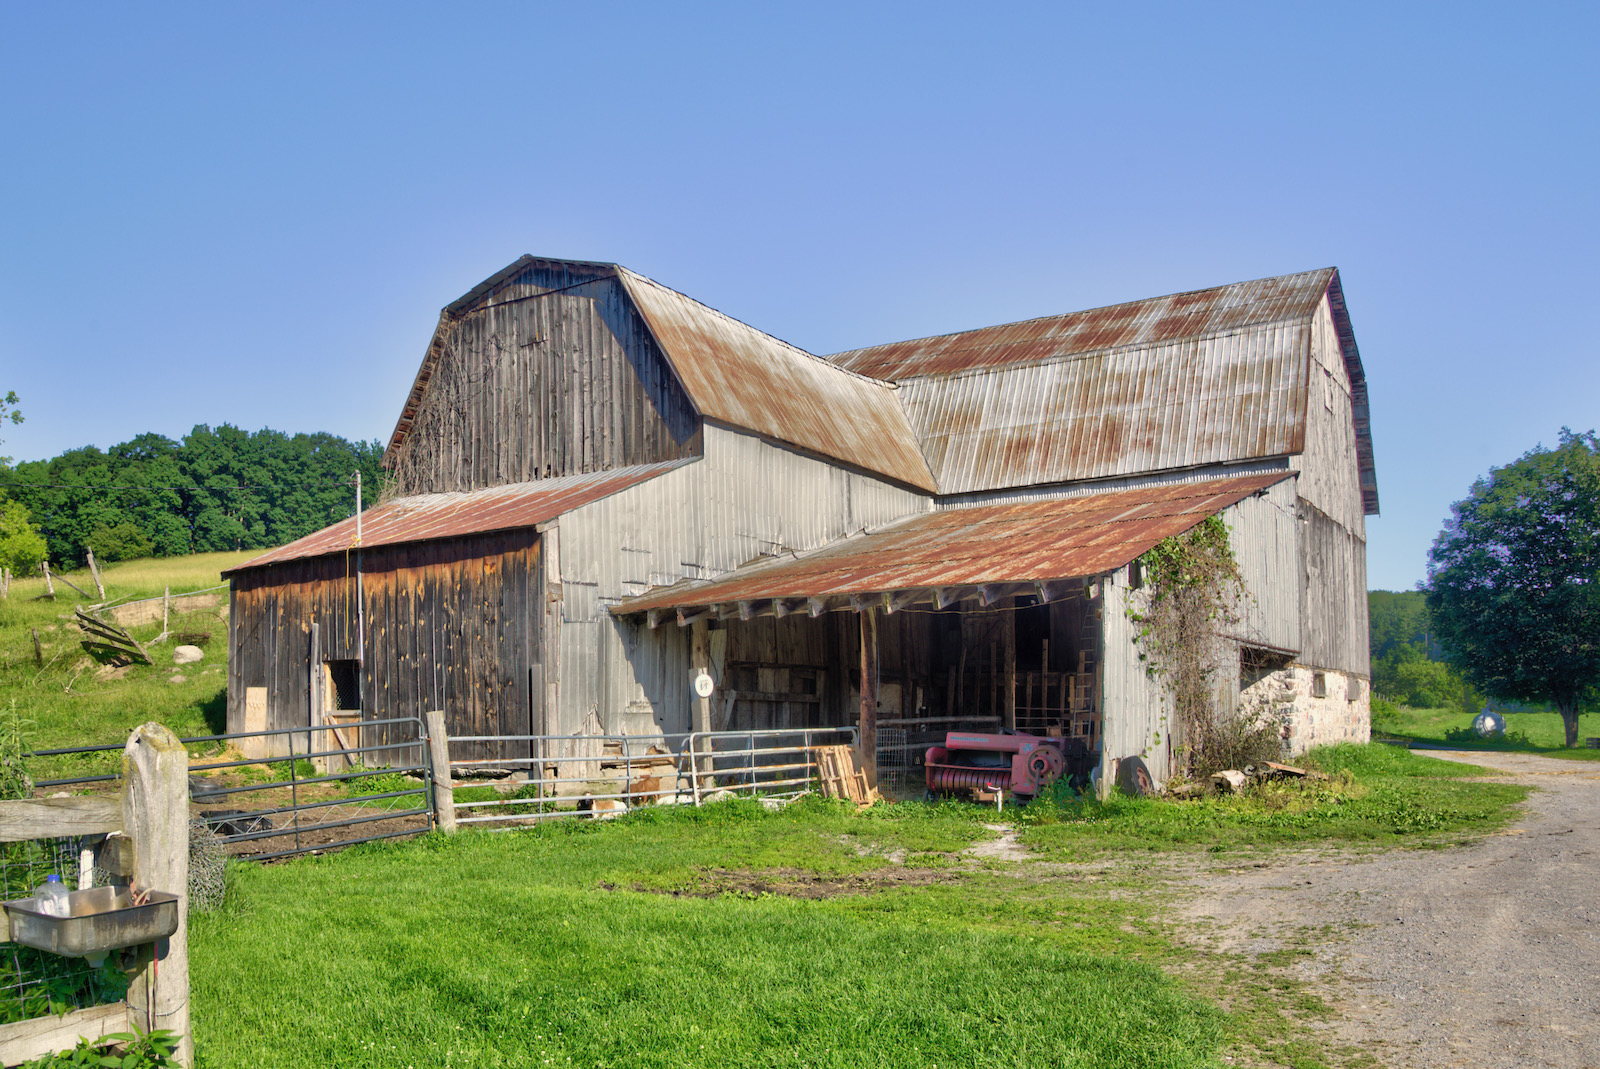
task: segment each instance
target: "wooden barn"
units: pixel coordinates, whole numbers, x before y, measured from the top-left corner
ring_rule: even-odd
[[[343,715],[373,720],[445,709],[454,735],[644,735],[810,725],[858,725],[866,759],[913,749],[953,724],[1059,733],[1102,763],[1138,754],[1163,778],[1174,756],[1169,699],[1140,663],[1127,608],[1138,579],[1129,566],[1159,540],[1221,514],[1250,590],[1238,646],[1237,700],[1261,696],[1278,712],[1292,750],[1369,733],[1364,518],[1378,509],[1364,377],[1336,269],[1325,269],[819,358],[616,265],[524,257],[444,309],[384,458],[395,484],[388,500],[351,519],[248,562],[232,572],[229,730],[243,730],[247,705],[277,728]],[[704,669],[716,684],[709,700],[690,692],[691,672]],[[483,750],[516,756],[511,742]]]

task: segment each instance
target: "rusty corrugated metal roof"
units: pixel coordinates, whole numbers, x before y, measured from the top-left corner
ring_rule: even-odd
[[[944,510],[908,518],[878,531],[838,542],[808,555],[755,562],[709,583],[675,585],[628,599],[611,608],[617,614],[768,599],[822,597],[989,584],[1071,579],[1102,574],[1127,564],[1166,537],[1180,533],[1242,499],[1291,476],[1283,471],[1191,483],[1156,485],[1062,499]]]
[[[526,527],[552,520],[569,511],[695,461],[688,459],[614,469],[581,475],[557,477],[466,492],[437,493],[401,498],[374,507],[362,513],[362,549]],[[341,553],[356,547],[356,522],[354,516],[240,564],[225,574],[305,558]]]
[[[830,358],[857,371],[898,379],[901,400],[943,495],[1111,477],[1297,454],[1305,449],[1312,321],[1324,296],[1329,300],[1351,385],[1357,453],[1365,512],[1377,512],[1377,489],[1364,374],[1351,331],[1336,268],[1329,268],[983,329],[857,350]]]
[[[1020,366],[985,368],[952,375],[903,380],[900,398],[944,495],[1110,477],[1293,454],[1304,450],[1310,325],[1267,324],[1216,338],[1178,341]]]
[[[764,333],[643,276],[619,267],[617,272],[701,415],[927,490],[937,489],[892,385],[854,373]]]
[[[945,335],[879,345],[836,354],[828,358],[839,365],[876,378],[898,381],[914,376],[945,375],[968,370],[1056,360],[1068,356],[1203,337],[1258,325],[1304,318],[1311,315],[1337,271],[1333,267],[1308,272],[1234,284]]]

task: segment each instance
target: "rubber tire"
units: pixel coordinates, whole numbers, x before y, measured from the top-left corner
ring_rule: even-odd
[[[1117,775],[1117,786],[1126,794],[1132,797],[1145,797],[1155,793],[1154,785],[1155,781],[1143,759],[1134,755],[1121,759]]]

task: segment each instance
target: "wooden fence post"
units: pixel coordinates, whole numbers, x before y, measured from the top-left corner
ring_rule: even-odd
[[[51,573],[49,568],[48,559],[41,561],[41,567],[47,586],[47,592],[49,597],[55,599],[55,592]]]
[[[435,710],[424,713],[432,771],[432,800],[437,827],[446,834],[454,834],[457,830],[452,788],[448,741],[444,711]]]
[[[133,890],[161,890],[178,895],[178,926],[173,936],[141,954],[137,970],[131,974],[127,998],[129,1022],[141,1030],[168,1029],[183,1037],[176,1053],[181,1066],[193,1065],[193,1045],[190,1023],[187,940],[189,828],[188,793],[188,755],[178,736],[162,725],[148,722],[131,733],[124,751],[122,801],[124,827],[134,852]]]
[[[90,571],[100,599],[103,603],[106,599],[106,594],[99,569],[91,547],[85,546],[87,564]]]

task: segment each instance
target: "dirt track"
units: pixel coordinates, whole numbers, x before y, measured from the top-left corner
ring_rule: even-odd
[[[1303,855],[1278,858],[1261,867],[1211,871],[1195,877],[1196,893],[1178,906],[1183,922],[1220,947],[1252,954],[1298,947],[1312,951],[1294,971],[1315,983],[1340,1012],[1331,1041],[1363,1047],[1384,1065],[1399,1067],[1600,1067],[1600,764],[1517,754],[1438,752],[1429,755],[1467,761],[1504,772],[1506,781],[1534,785],[1525,817],[1510,829],[1469,847],[1439,850],[1402,850],[1365,858]]]

